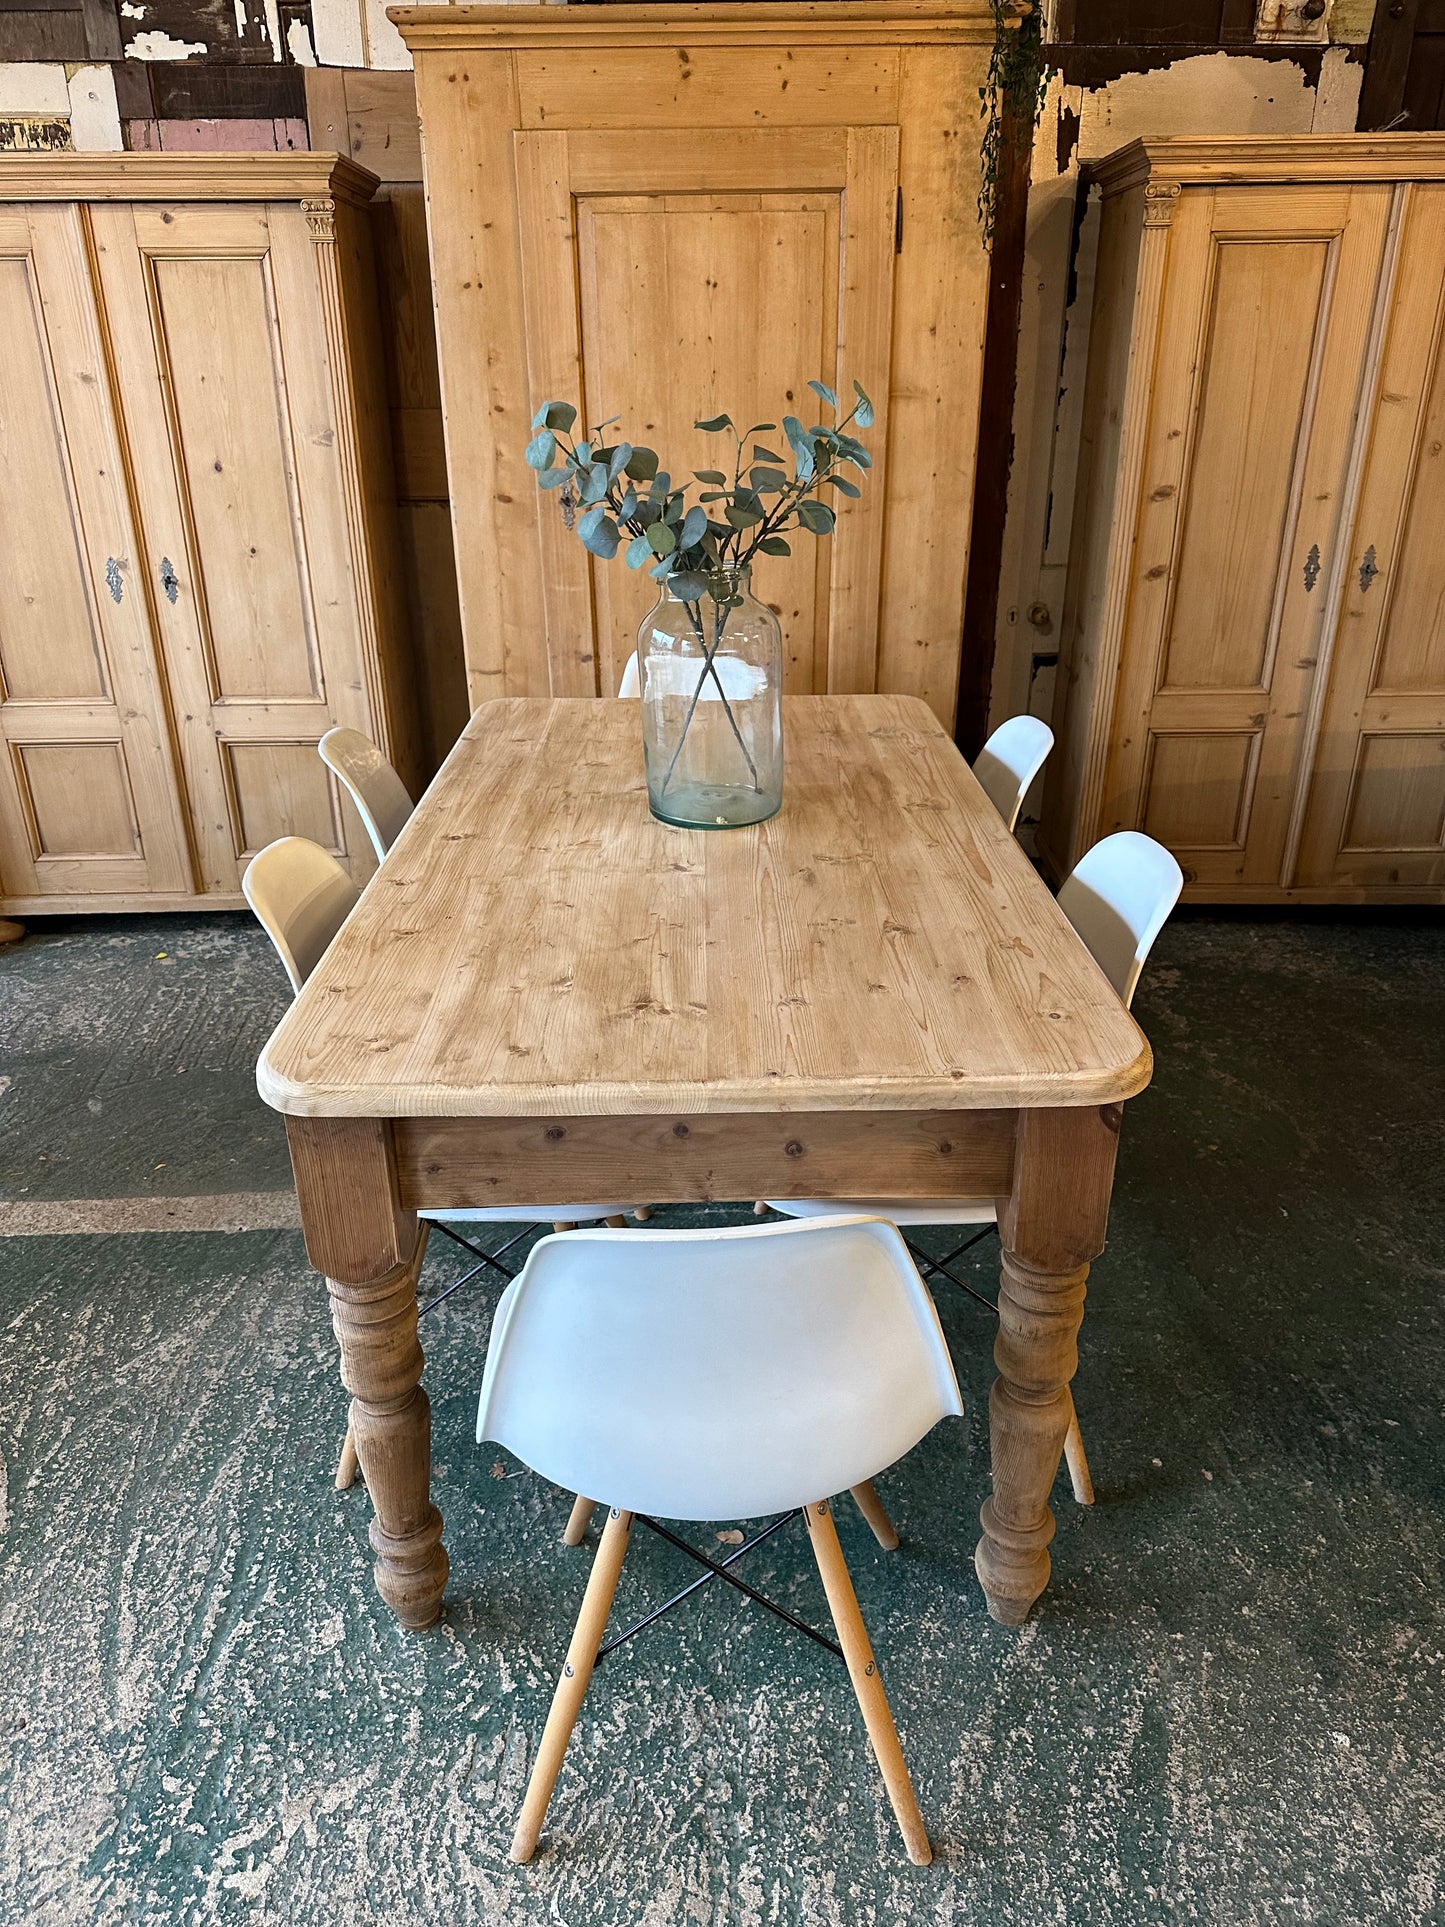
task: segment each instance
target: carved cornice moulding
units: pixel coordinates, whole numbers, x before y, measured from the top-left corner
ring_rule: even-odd
[[[202,201],[207,200],[338,201],[360,206],[370,201],[379,184],[376,176],[338,153],[302,151],[290,153],[206,153],[0,154],[0,198],[9,201]]]
[[[607,47],[784,46],[804,42],[839,46],[991,42],[995,29],[990,0],[775,0],[705,0],[699,4],[454,5],[388,8],[388,15],[411,50],[485,48],[500,50]]]
[[[1164,137],[1139,139],[1100,160],[1084,163],[1083,174],[1110,196],[1148,183],[1213,186],[1258,183],[1445,179],[1445,133],[1395,134],[1199,137]]]

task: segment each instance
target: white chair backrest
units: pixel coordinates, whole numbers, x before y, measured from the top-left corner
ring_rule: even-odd
[[[1174,856],[1151,837],[1136,831],[1121,831],[1102,840],[1087,852],[1059,890],[1057,901],[1127,1007],[1131,1002],[1141,971],[1153,944],[1178,899],[1184,876]]]
[[[380,861],[385,857],[413,811],[413,802],[394,767],[370,739],[354,729],[336,727],[327,732],[318,743],[318,753],[349,791]]]
[[[940,1419],[963,1410],[937,1313],[896,1228],[877,1219],[853,1218],[718,1230],[578,1231],[540,1241],[501,1300],[493,1325],[478,1416],[478,1438],[499,1441],[548,1480],[612,1506],[684,1519],[756,1518],[828,1496],[866,1480],[910,1450]]]
[[[1053,746],[1054,736],[1048,725],[1038,718],[1023,713],[1006,721],[993,732],[973,765],[973,772],[1011,833],[1014,829],[1024,798]]]
[[[242,878],[242,887],[248,902],[276,948],[296,993],[300,990],[358,900],[359,892],[347,873],[331,855],[309,839],[292,836],[275,841],[253,857]]]
[[[703,684],[700,693],[700,700],[718,700],[720,682],[730,700],[745,701],[758,693],[763,676],[757,667],[734,656],[721,654],[716,657],[716,681],[710,675]],[[672,657],[659,653],[649,658],[649,672],[653,682],[653,694],[671,694],[689,700],[697,687],[699,664],[697,657]],[[642,693],[638,653],[634,651],[624,668],[618,691],[620,698],[639,698]]]

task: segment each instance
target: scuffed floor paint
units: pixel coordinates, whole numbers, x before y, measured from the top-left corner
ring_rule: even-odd
[[[879,1482],[904,1544],[884,1556],[846,1500],[839,1524],[938,1856],[928,1871],[903,1860],[842,1669],[739,1598],[705,1592],[598,1671],[536,1862],[513,1869],[505,1848],[591,1553],[559,1544],[569,1499],[470,1437],[493,1293],[468,1286],[427,1321],[436,1480],[454,1567],[443,1624],[425,1637],[400,1634],[372,1591],[365,1492],[330,1489],[344,1417],[323,1297],[293,1230],[45,1233],[0,1240],[0,1921],[59,1927],[221,1922],[774,1927],[774,1923],[1108,1924],[1432,1923],[1442,1918],[1445,1667],[1441,1168],[1445,933],[1438,922],[1189,918],[1167,930],[1136,1006],[1159,1059],[1155,1085],[1128,1109],[1110,1246],[1093,1273],[1076,1393],[1101,1499],[1084,1514],[1058,1484],[1054,1584],[1022,1633],[988,1622],[970,1564],[986,1470],[989,1317],[956,1292],[939,1298],[969,1409]],[[250,1088],[250,1062],[286,996],[260,934],[230,918],[75,923],[0,958],[0,1191],[13,1201],[204,1199],[277,1190],[285,1143]],[[755,1555],[754,1580],[817,1624],[826,1613],[805,1546],[788,1530]],[[629,1617],[692,1576],[645,1534],[629,1554],[616,1612]],[[454,1261],[434,1251],[427,1281],[443,1282]]]

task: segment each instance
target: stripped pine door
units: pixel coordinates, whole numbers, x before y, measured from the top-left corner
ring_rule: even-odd
[[[876,453],[867,488],[856,502],[837,499],[838,527],[831,539],[794,536],[792,558],[762,563],[758,588],[780,615],[786,639],[785,685],[791,693],[871,690],[875,683],[898,156],[896,127],[712,132],[704,143],[689,133],[517,131],[514,137],[528,370],[532,401],[579,398],[587,424],[621,417],[615,433],[659,449],[681,484],[697,469],[734,470],[733,436],[703,435],[693,425],[727,409],[740,427],[771,422],[755,440],[777,449],[783,412],[811,421],[826,413],[805,384],[811,378],[850,394],[855,377],[877,401],[878,421],[865,438]],[[563,694],[613,693],[657,586],[646,575],[592,560],[554,513],[542,517],[543,579],[554,691]]]
[[[0,208],[0,621],[0,869],[9,906],[38,909],[56,897],[76,908],[114,896],[190,894],[191,870],[165,715],[153,658],[146,588],[130,511],[99,321],[88,275],[83,213],[76,206],[12,205]]]
[[[1445,886],[1445,595],[1441,567],[1441,531],[1445,524],[1445,185],[1415,183],[1405,188],[1394,298],[1384,344],[1332,662],[1296,876],[1300,885],[1368,889],[1381,895]]]
[[[1172,217],[1117,702],[1098,833],[1140,827],[1175,851],[1191,884],[1222,889],[1279,885],[1299,779],[1303,724],[1322,647],[1340,513],[1390,204],[1388,184],[1188,189]]]
[[[322,344],[326,339],[312,237],[295,204],[116,204],[93,208],[99,278],[113,343],[151,576],[159,646],[170,687],[203,891],[235,894],[247,859],[277,836],[300,833],[328,849],[364,880],[374,866],[367,837],[314,746],[333,722],[375,732],[357,631],[344,493],[337,466],[337,423]]]

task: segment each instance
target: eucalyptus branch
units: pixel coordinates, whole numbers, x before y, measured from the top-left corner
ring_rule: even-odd
[[[819,497],[825,482],[852,499],[862,493],[858,483],[840,473],[846,463],[863,479],[872,462],[866,448],[849,430],[866,431],[874,422],[873,404],[855,379],[853,407],[840,418],[836,393],[816,379],[807,384],[833,412],[834,425],[805,427],[795,416],[785,416],[781,425],[793,460],[789,477],[783,456],[755,439],[778,431],[775,423],[756,423],[741,432],[726,413],[693,424],[704,433],[732,432],[736,444],[732,482],[719,470],[694,471],[695,480],[707,486],[697,501],[689,503],[690,482],[676,488],[652,449],[601,439],[615,421],[601,423],[579,442],[571,436],[579,414],[570,402],[545,402],[535,417],[525,455],[542,489],[564,489],[577,508],[575,531],[589,553],[610,560],[628,535],[625,559],[631,569],[643,568],[683,603],[703,653],[702,666],[666,780],[670,779],[709,674],[757,788],[757,771],[715,664],[731,609],[739,604],[739,587],[757,555],[788,556],[793,552],[783,532],[801,527],[818,538],[833,533],[837,511]],[[700,612],[705,595],[714,602],[713,637],[709,644]],[[709,511],[722,504],[718,521]]]

